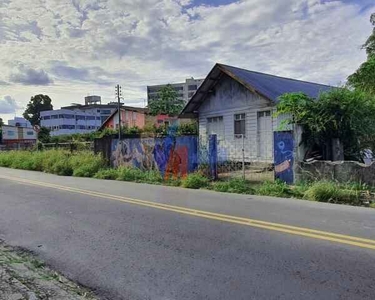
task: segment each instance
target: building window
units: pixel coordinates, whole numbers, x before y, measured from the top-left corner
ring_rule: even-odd
[[[51,119],[58,119],[59,116],[57,115],[51,115]]]
[[[258,112],[258,118],[261,117],[267,117],[271,116],[271,111],[260,111],[262,112]]]
[[[219,116],[217,117],[213,117],[207,118],[207,135],[211,135],[216,134],[218,140],[224,140],[224,127],[223,116]]]
[[[27,135],[29,136],[33,136],[34,134],[34,132],[32,131],[27,131]]]
[[[87,115],[86,120],[95,120],[95,116],[88,116]]]
[[[244,113],[240,113],[242,114],[235,114],[234,117],[234,132],[235,136],[240,136],[245,135],[246,131],[246,114]]]
[[[189,85],[188,88],[189,91],[193,91],[197,90],[197,85]]]
[[[135,121],[137,118],[137,112],[133,112],[133,120]]]
[[[7,134],[9,136],[15,136],[15,132],[13,131],[8,131]]]
[[[175,89],[173,90],[178,91],[183,91],[183,87],[182,86],[178,86],[173,88]]]
[[[48,116],[45,116],[40,118],[43,120],[48,120],[52,117]]]
[[[76,120],[85,120],[85,116],[81,115],[77,115],[76,118]]]

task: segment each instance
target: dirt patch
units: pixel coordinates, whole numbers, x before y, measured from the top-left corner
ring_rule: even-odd
[[[15,300],[78,300],[88,299],[92,300],[96,299],[90,291],[67,279],[60,274],[52,270],[31,254],[25,251],[5,245],[0,239],[0,300]]]

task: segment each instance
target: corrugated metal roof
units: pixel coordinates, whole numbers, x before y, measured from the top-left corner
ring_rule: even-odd
[[[316,98],[318,97],[320,93],[332,89],[331,86],[309,82],[272,75],[243,69],[231,66],[220,64],[219,66],[228,71],[244,83],[249,85],[255,89],[256,91],[265,96],[269,99],[276,102],[280,96],[286,93],[297,92],[302,92],[309,96],[309,97]]]
[[[301,92],[313,98],[317,98],[321,92],[327,91],[333,88],[332,86],[293,79],[252,71],[222,64],[216,64],[206,78],[197,91],[187,104],[179,116],[185,118],[195,117],[197,114],[200,106],[205,100],[209,91],[211,90],[220,79],[222,74],[225,74],[237,81],[253,92],[259,94],[273,102],[277,102],[280,96],[286,93]]]

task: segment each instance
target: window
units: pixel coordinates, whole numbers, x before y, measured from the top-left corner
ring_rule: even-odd
[[[45,116],[40,119],[44,120],[47,120],[51,119],[51,116]]]
[[[242,114],[235,114],[234,117],[234,133],[237,137],[237,135],[243,136],[241,135],[245,135],[246,131],[246,114],[244,113],[240,113]]]
[[[111,110],[102,110],[101,113],[106,115],[110,115],[111,114]]]
[[[98,117],[97,115],[96,120],[100,120],[101,119],[99,115]]]
[[[76,118],[76,120],[85,120],[85,116],[81,115],[77,115]]]
[[[137,118],[137,112],[133,112],[133,120],[136,120]]]
[[[86,120],[95,120],[95,116],[88,116],[87,115]]]
[[[207,118],[207,135],[211,135],[216,134],[219,141],[224,139],[224,127],[223,116],[219,116],[217,117],[213,117]]]
[[[271,116],[271,111],[260,111],[262,112],[258,112],[258,118],[261,117],[267,117]]]
[[[34,132],[32,131],[27,131],[27,135],[29,136],[33,136],[34,134]]]
[[[197,90],[197,85],[189,85],[188,88],[189,91],[193,91]]]
[[[174,90],[177,91],[183,91],[183,87],[181,86],[177,86],[179,87],[174,87]]]
[[[13,131],[7,131],[7,135],[10,136],[15,136],[15,132]]]
[[[63,116],[65,115],[62,114],[58,115],[59,120],[60,119],[63,119],[65,117]]]
[[[57,115],[51,115],[51,119],[58,119],[59,116]]]

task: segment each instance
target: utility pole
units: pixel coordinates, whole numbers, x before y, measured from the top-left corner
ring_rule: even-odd
[[[121,87],[122,86],[118,85],[116,87],[116,95],[118,102],[118,115],[119,129],[118,133],[119,143],[121,140],[121,108],[120,99],[122,95],[121,94]]]

